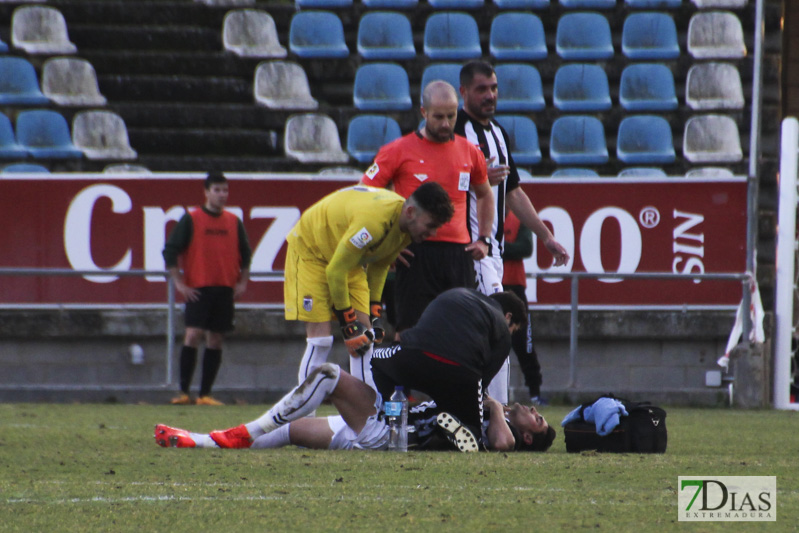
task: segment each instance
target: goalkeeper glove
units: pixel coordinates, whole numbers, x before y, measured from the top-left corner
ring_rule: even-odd
[[[333,309],[340,323],[345,345],[350,355],[354,357],[361,356],[365,354],[374,338],[374,334],[368,330],[366,326],[358,321],[354,309],[350,307],[344,310]]]
[[[381,302],[373,301],[370,304],[370,315],[372,328],[374,332],[374,342],[378,344],[383,341],[385,334],[385,327],[382,319],[383,307]]]

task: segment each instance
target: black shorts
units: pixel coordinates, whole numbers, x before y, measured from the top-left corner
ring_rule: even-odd
[[[406,267],[397,261],[395,293],[397,320],[396,328],[400,331],[414,326],[429,303],[446,290],[457,287],[476,288],[474,264],[471,254],[465,251],[466,244],[427,241],[420,243],[413,243],[408,247],[415,255],[409,259],[411,267]]]
[[[199,288],[199,299],[194,302],[185,302],[185,326],[220,333],[228,332],[234,329],[234,295],[232,287],[217,286]]]
[[[404,349],[397,344],[391,347],[375,349],[371,360],[372,371],[375,384],[383,398],[389,398],[397,385],[402,385],[422,392],[430,396],[435,402],[439,410],[452,414],[476,434],[480,436],[483,418],[483,393],[481,376],[462,366],[416,349]]]

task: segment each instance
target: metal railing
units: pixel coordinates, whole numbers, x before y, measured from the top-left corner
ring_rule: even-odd
[[[527,274],[528,278],[556,279],[561,278],[570,278],[571,289],[570,302],[569,355],[569,375],[568,388],[575,388],[577,384],[576,376],[577,370],[578,342],[579,284],[580,279],[661,279],[683,281],[742,281],[742,296],[749,294],[750,285],[755,280],[750,272],[734,273],[679,274],[662,272],[626,273],[570,272],[536,272]],[[176,301],[174,283],[166,271],[129,270],[125,271],[80,271],[68,269],[46,268],[0,268],[0,276],[164,276],[167,281],[167,320],[165,366],[166,386],[172,385],[172,356],[175,344],[175,307]],[[251,277],[266,280],[273,278],[279,281],[283,276],[283,272],[251,272]]]

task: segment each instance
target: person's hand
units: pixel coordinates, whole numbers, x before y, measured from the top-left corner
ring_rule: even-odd
[[[372,328],[374,335],[374,342],[379,345],[383,340],[385,336],[385,327],[382,319],[383,307],[381,302],[373,301],[370,304],[370,316]]]
[[[554,266],[560,266],[565,265],[568,261],[570,257],[568,253],[564,247],[553,238],[544,244],[549,252],[553,255],[554,261]]]
[[[374,334],[363,324],[358,321],[354,309],[350,307],[344,310],[333,309],[340,323],[345,345],[350,355],[354,357],[358,357],[365,354],[374,339]]]
[[[409,269],[410,265],[409,259],[414,257],[414,253],[409,249],[407,248],[400,251],[399,255],[397,256],[396,261],[402,264]]]
[[[489,246],[485,243],[479,240],[477,240],[466,246],[465,250],[470,253],[473,259],[478,261],[484,258],[488,255],[489,251]]]
[[[234,286],[234,300],[238,300],[242,296],[246,290],[247,282],[246,280],[241,280]]]
[[[508,176],[511,168],[507,165],[501,165],[491,166],[496,158],[494,155],[488,162],[487,175],[490,186],[500,185]]]
[[[188,286],[181,281],[175,281],[175,288],[179,293],[183,295],[184,299],[189,302],[194,302],[198,301],[199,297],[199,292],[198,290]]]

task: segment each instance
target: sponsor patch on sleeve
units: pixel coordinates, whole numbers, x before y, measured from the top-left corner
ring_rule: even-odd
[[[365,173],[366,175],[369,179],[373,179],[378,173],[380,169],[379,168],[378,164],[375,162],[369,167]]]
[[[360,249],[364,248],[367,244],[373,240],[373,237],[365,227],[364,227],[356,233],[353,237],[351,237],[350,241],[356,248]]]

